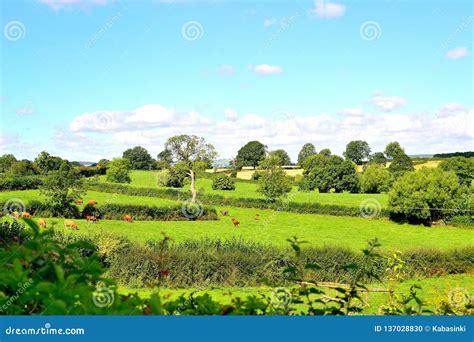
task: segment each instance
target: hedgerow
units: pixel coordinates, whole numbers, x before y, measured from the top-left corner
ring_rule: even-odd
[[[0,177],[0,191],[22,190],[37,189],[43,184],[43,177],[39,176],[19,176],[13,175],[15,176],[8,176]]]

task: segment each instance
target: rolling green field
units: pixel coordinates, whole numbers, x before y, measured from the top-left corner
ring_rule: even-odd
[[[387,194],[373,194],[329,193],[307,192],[298,191],[297,187],[293,187],[292,191],[287,196],[287,201],[298,202],[315,202],[328,205],[340,205],[354,207],[359,207],[364,200],[369,199],[374,199],[380,202],[382,208],[387,206],[388,202],[388,198]],[[261,194],[257,192],[257,183],[245,182],[236,180],[236,188],[234,191],[212,190],[212,180],[208,178],[197,178],[196,187],[199,193],[217,194],[226,197],[253,198],[264,198]],[[159,171],[135,171],[131,173],[132,182],[129,186],[144,187],[157,187],[157,175]],[[105,182],[105,175],[98,178]],[[187,191],[189,186],[185,186],[183,191]]]

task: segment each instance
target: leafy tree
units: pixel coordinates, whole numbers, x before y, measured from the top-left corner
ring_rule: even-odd
[[[46,174],[52,171],[58,170],[62,162],[62,158],[55,156],[51,156],[47,151],[43,151],[35,158],[34,163],[37,168],[41,174]]]
[[[152,168],[153,164],[153,159],[146,149],[140,146],[135,147],[127,150],[123,152],[123,158],[129,159],[131,164],[131,168],[135,170],[148,170]]]
[[[373,164],[375,165],[368,165],[364,172],[360,176],[360,182],[361,192],[366,193],[374,193],[387,192],[390,187],[392,178],[390,172],[382,166]]]
[[[110,162],[110,161],[106,159],[102,159],[97,163],[97,167],[102,168],[107,168]]]
[[[392,217],[397,220],[405,220],[411,223],[419,223],[430,224],[434,221],[442,219],[446,219],[461,213],[457,212],[463,207],[467,197],[467,188],[460,185],[457,177],[454,172],[446,172],[439,168],[423,168],[416,172],[410,172],[406,173],[397,180],[389,193],[389,207]]]
[[[384,154],[383,152],[376,152],[372,154],[369,157],[368,163],[371,164],[373,164],[385,166],[387,161],[387,159]]]
[[[281,168],[279,164],[281,160],[277,155],[272,155],[270,154],[267,158],[261,161],[260,165],[265,171],[261,173],[258,186],[257,191],[263,194],[267,200],[274,201],[290,192],[292,188],[290,181],[286,175],[285,171]]]
[[[335,155],[326,156],[324,155],[318,154],[309,157],[304,162],[304,177],[300,184],[300,189],[311,191],[317,189],[321,192],[329,192],[332,188],[337,192],[347,191],[354,192],[359,192],[359,180],[357,176],[355,168],[351,161],[347,160]]]
[[[235,181],[231,178],[225,174],[221,174],[216,177],[213,182],[212,187],[213,190],[235,190]]]
[[[130,183],[131,179],[129,175],[131,168],[131,163],[129,159],[125,158],[115,158],[109,162],[108,167],[106,174],[107,181],[118,183]]]
[[[46,177],[40,190],[40,192],[46,196],[48,208],[50,209],[52,216],[74,217],[78,216],[78,211],[77,207],[73,205],[73,201],[79,198],[83,192],[81,178],[78,170],[67,161],[63,160],[58,170],[52,171]]]
[[[183,161],[179,161],[179,162],[169,169],[169,175],[168,182],[166,186],[170,187],[181,188],[184,186],[185,181],[189,176],[189,165],[187,162]]]
[[[237,155],[235,164],[239,167],[246,166],[251,166],[255,169],[259,162],[265,159],[267,152],[267,147],[261,143],[257,141],[250,141],[239,150]]]
[[[399,142],[398,142],[394,141],[396,142],[391,142],[386,146],[385,151],[385,155],[390,158],[394,159],[401,156],[405,155],[405,153],[404,149],[400,146]]]
[[[445,171],[453,171],[457,176],[461,184],[469,186],[474,178],[474,158],[456,157],[452,157],[442,161],[439,165],[440,168]]]
[[[310,143],[307,143],[303,145],[298,155],[298,162],[297,160],[298,165],[302,165],[303,161],[310,156],[315,154],[317,153],[314,145]]]
[[[36,167],[31,161],[24,159],[23,160],[17,161],[13,163],[10,169],[10,172],[15,175],[31,175],[36,174],[38,173]]]
[[[192,135],[179,135],[169,138],[165,144],[165,150],[170,151],[174,161],[181,161],[187,165],[187,172],[191,179],[190,189],[192,194],[191,202],[194,203],[196,202],[197,193],[195,187],[195,162],[202,161],[211,162],[218,156],[213,145],[206,142],[203,138]]]
[[[412,161],[410,157],[405,154],[401,154],[403,155],[397,155],[391,162],[388,168],[390,172],[395,173],[393,174],[398,174],[409,171],[414,171],[415,169]]]
[[[1,156],[0,157],[0,172],[4,173],[9,172],[12,166],[17,160],[12,154],[5,154]]]
[[[170,168],[172,161],[173,163],[172,153],[169,151],[165,149],[166,150],[161,151],[157,156],[156,168],[160,170],[166,169]]]
[[[291,164],[291,160],[288,154],[285,150],[281,149],[276,149],[278,150],[271,151],[269,154],[269,155],[274,156],[278,159],[278,165],[280,166],[289,165]]]
[[[352,161],[357,164],[360,165],[362,164],[364,160],[368,159],[371,150],[367,142],[359,140],[355,140],[348,143],[346,147],[346,151],[344,153],[345,158]]]
[[[324,156],[330,156],[332,154],[330,150],[331,149],[325,148],[323,149],[318,153]]]

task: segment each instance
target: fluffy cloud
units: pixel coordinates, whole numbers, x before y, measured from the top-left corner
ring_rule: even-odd
[[[260,65],[253,66],[252,69],[254,73],[262,75],[266,75],[277,74],[282,73],[283,69],[279,66],[266,64],[258,64]]]
[[[401,97],[397,96],[386,97],[378,95],[377,95],[373,97],[371,102],[374,106],[378,108],[384,112],[390,112],[394,110],[395,109],[402,107],[406,105],[406,100]]]
[[[472,140],[474,136],[474,110],[452,103],[435,110],[431,113],[415,114],[369,113],[356,108],[343,108],[335,115],[321,113],[308,116],[280,116],[269,118],[254,113],[240,114],[235,110],[227,108],[220,119],[211,119],[197,112],[182,112],[156,104],[146,105],[129,112],[111,111],[103,111],[83,114],[76,117],[70,124],[71,135],[63,134],[58,140],[65,143],[65,147],[82,152],[86,150],[97,158],[118,156],[127,147],[138,144],[144,146],[154,155],[161,150],[167,138],[176,134],[194,134],[202,136],[215,145],[221,156],[225,158],[235,156],[236,151],[249,140],[257,139],[268,145],[270,149],[285,148],[294,159],[302,145],[307,142],[312,142],[320,149],[327,147],[336,153],[341,154],[349,140],[362,139],[368,141],[374,151],[381,151],[389,141],[397,140],[405,147],[408,153],[433,153],[472,149]],[[113,154],[104,155],[106,150]]]
[[[56,11],[63,9],[69,9],[78,7],[81,8],[86,8],[94,6],[102,6],[107,4],[111,2],[111,0],[38,0],[38,2],[42,3],[47,5]]]
[[[316,4],[314,8],[310,9],[310,13],[314,14],[320,18],[333,18],[343,16],[345,12],[346,8],[344,5],[328,2],[326,2],[322,0],[315,0],[314,4]]]
[[[217,71],[220,76],[232,76],[236,73],[235,72],[234,68],[230,65],[223,65],[219,67]]]
[[[457,59],[468,56],[469,54],[469,52],[467,48],[465,47],[459,47],[448,51],[445,56],[449,59]]]
[[[265,19],[264,22],[264,27],[268,28],[269,27],[275,24],[276,24],[277,20],[276,18],[268,18],[270,19]]]

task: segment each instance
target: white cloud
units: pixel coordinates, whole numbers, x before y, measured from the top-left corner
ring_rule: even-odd
[[[374,106],[378,108],[384,112],[390,112],[394,110],[395,109],[402,107],[406,105],[406,100],[401,97],[397,96],[394,96],[386,97],[379,95],[377,95],[373,97],[371,102]]]
[[[58,11],[62,9],[70,9],[78,7],[79,8],[88,8],[94,6],[101,6],[106,5],[112,1],[110,0],[38,0],[38,2],[45,4],[52,8],[53,10]]]
[[[268,28],[269,27],[274,26],[272,25],[276,24],[277,20],[276,18],[269,18],[264,20],[264,27]]]
[[[266,75],[277,74],[282,73],[283,69],[279,66],[266,64],[258,64],[260,65],[253,66],[252,69],[254,73],[262,75]]]
[[[310,9],[310,13],[314,14],[320,18],[334,18],[342,16],[345,14],[346,7],[344,5],[335,3],[327,2],[326,2],[322,0],[315,0],[314,3],[314,8]]]
[[[230,65],[223,65],[219,67],[217,71],[219,75],[224,76],[232,76],[236,73],[235,72],[234,68]]]
[[[457,59],[468,56],[469,54],[469,52],[467,48],[465,47],[458,47],[451,50],[450,50],[446,53],[446,57],[449,59]]]
[[[235,155],[237,150],[249,140],[259,140],[268,145],[270,149],[285,148],[294,159],[302,145],[307,142],[315,143],[318,150],[326,147],[340,155],[348,142],[363,137],[371,146],[373,151],[381,151],[389,141],[398,140],[409,154],[445,152],[453,150],[471,150],[474,137],[474,111],[456,104],[448,104],[435,110],[431,113],[417,114],[401,114],[365,112],[357,108],[343,108],[334,115],[322,113],[305,116],[293,115],[280,117],[276,121],[254,113],[239,114],[235,109],[227,108],[221,118],[210,118],[196,112],[182,112],[156,104],[149,104],[130,112],[104,111],[82,114],[75,118],[70,125],[72,132],[63,134],[58,141],[65,144],[65,148],[81,153],[86,152],[101,159],[107,151],[109,158],[120,155],[125,148],[139,144],[148,149],[153,156],[160,152],[167,138],[177,134],[194,134],[202,136],[215,145],[221,157],[227,158]],[[102,122],[104,115],[111,120],[107,124],[110,130],[104,130],[98,123]]]
[[[34,109],[30,107],[24,107],[16,109],[16,114],[20,116],[25,116],[32,115],[34,113]]]

